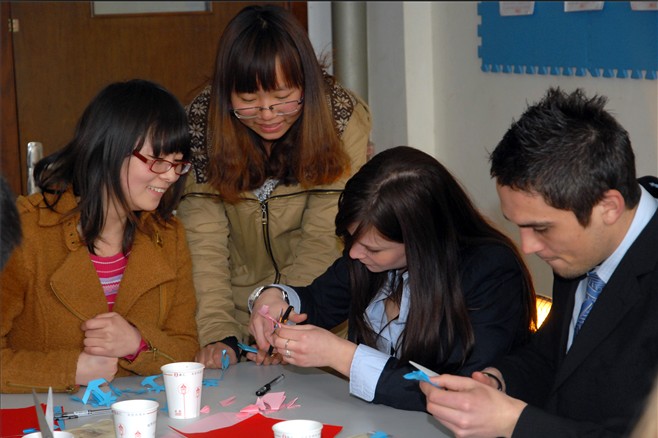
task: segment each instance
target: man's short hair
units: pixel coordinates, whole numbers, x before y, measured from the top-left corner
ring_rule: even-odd
[[[636,180],[635,158],[627,132],[604,107],[608,99],[598,95],[588,98],[581,88],[569,93],[552,87],[539,102],[528,107],[519,120],[514,122],[490,155],[490,175],[496,179],[497,184],[519,190],[540,194],[548,205],[556,208],[574,212],[580,224],[588,226],[592,209],[603,197],[605,192],[611,189],[618,190],[624,198],[628,208],[632,208],[640,201],[640,188]]]

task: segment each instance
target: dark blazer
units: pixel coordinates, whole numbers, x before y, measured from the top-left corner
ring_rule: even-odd
[[[502,373],[507,385],[507,393],[529,403],[522,413],[512,437],[615,437],[627,435],[640,413],[658,370],[658,214],[657,212],[630,248],[609,280],[567,354],[566,350],[578,279],[568,280],[555,276],[553,290],[553,305],[550,315],[530,343],[494,364]],[[646,186],[654,196],[658,195],[658,185],[653,188]]]
[[[522,339],[527,338],[529,328],[524,317],[522,298],[526,292],[522,271],[517,259],[510,249],[498,244],[486,244],[464,250],[460,264],[461,282],[475,337],[474,349],[462,367],[451,372],[466,375],[483,368],[497,357],[508,352]],[[347,256],[343,256],[309,286],[295,288],[301,299],[301,312],[308,314],[308,323],[330,329],[348,318],[351,297],[347,266]],[[378,382],[373,402],[384,404],[401,409],[426,411],[426,402],[417,382],[404,379],[403,375],[416,369],[408,364],[401,365],[396,357],[390,357]],[[455,349],[447,362],[457,367],[462,358],[461,349]],[[423,364],[438,372],[442,372],[438,364],[444,362],[446,358],[437,358],[436,363]],[[354,324],[349,324],[349,340],[355,340]]]

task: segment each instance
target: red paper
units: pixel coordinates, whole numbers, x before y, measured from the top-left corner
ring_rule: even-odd
[[[232,426],[217,429],[204,432],[194,433],[185,433],[170,426],[171,429],[183,436],[190,438],[215,437],[221,432],[221,438],[242,438],[250,436],[255,436],[259,437],[266,436],[272,436],[272,426],[277,423],[286,420],[266,417],[258,413]],[[322,438],[333,438],[342,430],[342,426],[323,424],[322,433]]]
[[[7,408],[0,409],[0,437],[9,437],[14,436],[21,437],[24,435],[23,430],[32,428],[39,430],[38,420],[34,406],[31,406],[23,408]]]
[[[24,430],[33,429],[38,432],[39,428],[38,421],[35,408],[32,406],[21,408],[10,408],[0,409],[0,437],[4,438],[15,437],[22,437],[25,435]],[[54,430],[61,430],[59,422],[55,419]],[[41,402],[41,407],[45,412],[46,405]]]

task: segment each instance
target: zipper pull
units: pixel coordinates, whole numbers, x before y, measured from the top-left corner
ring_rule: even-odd
[[[262,217],[261,219],[262,225],[266,225],[268,221],[267,206],[267,205],[265,202],[261,202],[260,206],[261,204]]]

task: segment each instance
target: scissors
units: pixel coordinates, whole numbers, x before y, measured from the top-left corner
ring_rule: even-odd
[[[53,417],[52,394],[52,388],[49,388],[49,390],[46,408],[47,418],[43,411],[34,389],[32,389],[33,396],[39,427],[41,434],[42,438],[53,438]]]
[[[294,308],[292,305],[289,305],[285,312],[280,315],[278,322],[281,326],[281,324],[286,324],[288,321],[290,314]],[[268,357],[273,355],[274,346],[272,345],[271,344],[267,352]],[[277,328],[276,325],[275,328]]]

